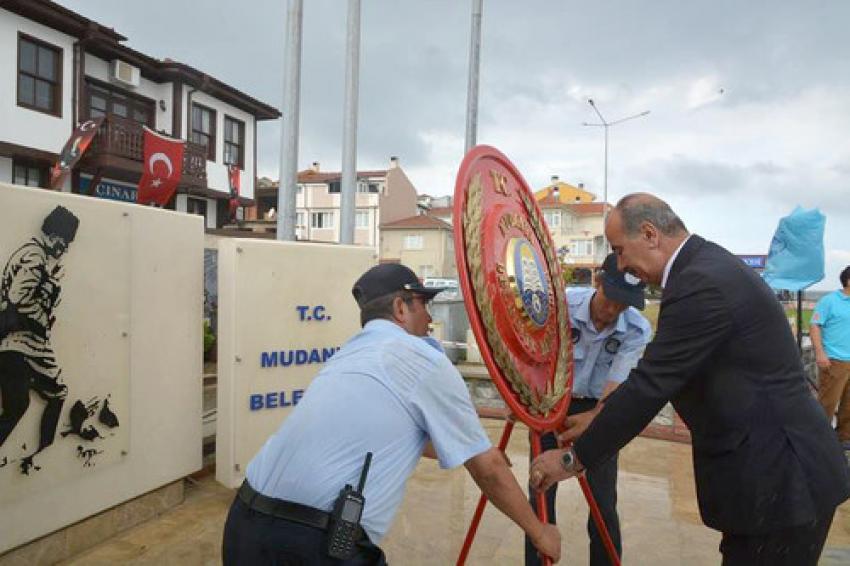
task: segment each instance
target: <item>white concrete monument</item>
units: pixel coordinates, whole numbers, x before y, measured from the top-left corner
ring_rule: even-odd
[[[201,468],[201,367],[203,226],[200,217],[57,192],[0,184],[0,441],[0,553],[178,479]]]
[[[248,462],[298,403],[315,375],[344,342],[359,330],[359,310],[351,294],[353,282],[375,263],[374,250],[368,247],[253,240],[222,240],[219,245],[218,328],[218,402],[216,460],[216,478],[225,485],[236,488],[241,482]]]

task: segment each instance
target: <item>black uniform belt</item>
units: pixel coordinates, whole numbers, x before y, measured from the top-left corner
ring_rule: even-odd
[[[242,502],[255,511],[281,519],[302,524],[323,530],[327,530],[330,518],[330,513],[306,505],[265,496],[252,488],[246,479],[238,490],[238,496]],[[359,527],[355,540],[359,540],[366,535]]]
[[[573,395],[572,398],[574,400],[587,401],[591,401],[598,402],[599,400],[598,398],[594,397],[585,396]]]

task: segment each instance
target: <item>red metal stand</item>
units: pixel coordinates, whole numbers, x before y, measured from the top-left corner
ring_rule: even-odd
[[[577,478],[589,507],[591,515],[602,538],[612,566],[622,566],[609,532],[593,495],[586,477],[582,474]],[[488,498],[482,493],[475,510],[457,561],[457,566],[463,566],[467,558]],[[504,453],[515,423],[512,415],[507,420],[497,448]],[[544,492],[537,492],[537,516],[543,524],[548,522],[548,514],[545,502],[545,496]],[[537,457],[541,451],[541,432],[531,429],[531,451],[533,457]],[[550,566],[551,562],[547,556],[544,560],[544,566]]]

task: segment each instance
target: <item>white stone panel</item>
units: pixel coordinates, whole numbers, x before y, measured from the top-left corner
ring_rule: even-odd
[[[375,262],[373,250],[359,246],[346,246],[240,239],[219,241],[218,330],[218,407],[216,457],[216,478],[223,484],[235,487],[242,481],[247,464],[270,435],[279,427],[329,356],[359,329],[359,310],[351,294],[353,282]]]
[[[128,388],[124,398],[114,406],[125,440],[117,436],[105,439],[127,448],[116,456],[95,455],[96,465],[79,469],[74,436],[57,436],[53,444],[34,458],[43,468],[24,477],[10,465],[0,470],[0,552],[13,548],[171,482],[199,469],[201,464],[203,226],[200,217],[81,196],[0,184],[0,258],[4,266],[11,250],[39,228],[44,217],[59,204],[81,219],[79,230],[65,257],[65,272],[54,332],[57,360],[67,374],[68,396],[59,421],[59,433],[67,428],[72,401],[102,395],[105,383]],[[38,395],[32,394],[28,413],[45,405]],[[54,465],[54,457],[75,470],[59,472]]]

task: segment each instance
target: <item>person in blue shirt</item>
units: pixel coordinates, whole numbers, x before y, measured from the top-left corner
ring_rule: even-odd
[[[842,288],[821,298],[816,305],[810,323],[810,335],[819,371],[818,399],[830,421],[837,412],[837,433],[844,449],[850,451],[850,265],[839,274]]]
[[[618,270],[615,254],[609,254],[597,274],[592,288],[567,288],[567,297],[573,344],[574,370],[572,397],[568,411],[567,430],[580,420],[589,419],[598,412],[604,399],[622,383],[636,364],[651,336],[652,331],[649,323],[639,311],[644,308],[644,284],[634,277]],[[586,472],[587,479],[618,553],[622,555],[619,522],[616,508],[617,454],[613,458]],[[588,514],[587,526],[590,542],[590,565],[595,566],[608,566],[610,562],[603,543],[592,519]],[[555,523],[555,502],[557,487],[556,483],[546,493],[546,504],[550,522]],[[527,539],[526,550],[526,565],[535,566],[541,563],[532,543]],[[558,447],[555,435],[550,432],[541,438],[544,451]],[[533,506],[536,499],[530,494]]]
[[[224,530],[222,552],[224,565],[286,564],[335,565],[385,564],[384,555],[378,545],[386,533],[403,498],[405,484],[423,454],[438,459],[442,469],[464,465],[490,501],[524,530],[538,550],[556,561],[560,558],[560,535],[556,527],[539,522],[501,452],[492,445],[482,427],[463,380],[444,353],[426,340],[431,318],[426,304],[443,289],[423,287],[411,269],[399,264],[382,264],[365,272],[351,290],[360,308],[362,331],[349,340],[313,380],[303,399],[247,466],[245,480],[231,506]],[[359,524],[355,554],[347,561],[327,556],[327,529],[329,513],[345,484],[357,485],[365,457],[370,451],[373,455],[363,494],[365,502]]]

